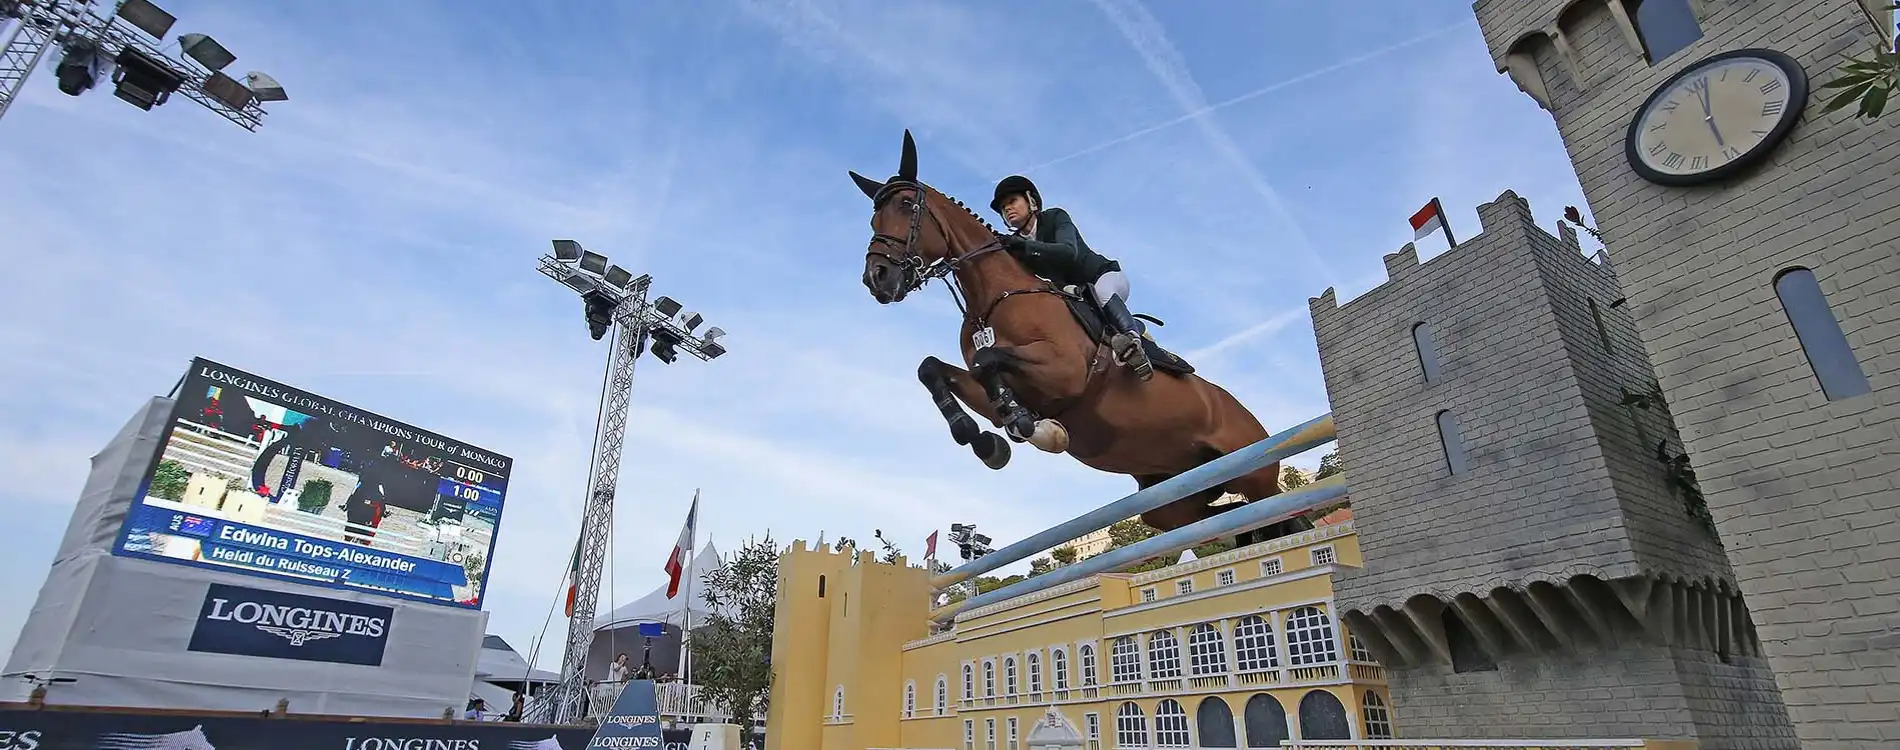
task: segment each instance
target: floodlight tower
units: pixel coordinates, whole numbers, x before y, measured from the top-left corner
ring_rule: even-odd
[[[534,719],[554,723],[573,723],[582,719],[589,697],[584,678],[585,661],[592,641],[600,577],[610,538],[614,505],[635,364],[641,354],[649,351],[659,360],[670,365],[682,350],[706,362],[727,352],[718,341],[726,332],[714,326],[695,339],[692,332],[705,320],[701,314],[685,311],[680,303],[664,295],[649,303],[650,274],[637,277],[600,254],[589,251],[573,240],[553,240],[554,253],[540,258],[539,271],[580,294],[590,335],[596,341],[617,329],[607,364],[580,533],[575,553],[574,592],[560,682],[550,696],[536,704]]]
[[[180,94],[254,132],[266,114],[260,103],[288,100],[284,88],[266,73],[251,71],[241,81],[223,72],[237,57],[207,34],[181,33],[176,40],[181,56],[169,56],[160,47],[177,18],[148,0],[120,0],[109,14],[102,15],[99,0],[0,0],[0,117],[5,114],[46,55],[56,47],[62,52],[54,71],[61,92],[78,97],[108,75],[117,97],[145,111],[166,102],[172,93]]]

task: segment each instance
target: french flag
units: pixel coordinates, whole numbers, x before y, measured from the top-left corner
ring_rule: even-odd
[[[669,579],[666,595],[668,599],[675,598],[686,572],[687,558],[692,552],[694,543],[697,508],[699,498],[696,492],[684,526],[664,567]]]
[[[1434,196],[1429,203],[1413,215],[1410,219],[1410,224],[1415,231],[1415,240],[1421,240],[1436,232],[1444,231],[1449,244],[1455,245],[1438,198]]]

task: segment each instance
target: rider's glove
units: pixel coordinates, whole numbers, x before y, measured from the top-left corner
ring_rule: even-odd
[[[1026,240],[1023,236],[1015,234],[1009,234],[1002,237],[1001,242],[1004,248],[1013,254],[1021,254],[1025,248]]]

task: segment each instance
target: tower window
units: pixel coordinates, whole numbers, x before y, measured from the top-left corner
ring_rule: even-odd
[[[1607,354],[1612,353],[1611,339],[1609,335],[1599,307],[1593,299],[1586,299],[1603,350]]]
[[[1642,42],[1647,60],[1652,65],[1686,48],[1701,38],[1703,33],[1689,0],[1629,0],[1628,5],[1633,24]]]
[[[1449,473],[1453,475],[1464,473],[1468,467],[1468,459],[1456,420],[1450,410],[1437,412],[1436,419],[1444,455]]]
[[[1421,322],[1414,325],[1411,330],[1416,352],[1425,382],[1429,383],[1436,382],[1440,377],[1440,364],[1432,339],[1432,331],[1427,324]]]
[[[1871,392],[1870,384],[1854,355],[1839,323],[1831,310],[1815,275],[1810,269],[1797,267],[1785,270],[1774,279],[1774,287],[1799,341],[1827,400],[1839,400]]]
[[[819,598],[824,598],[826,594],[826,576],[820,575],[818,578],[818,582],[817,593]]]

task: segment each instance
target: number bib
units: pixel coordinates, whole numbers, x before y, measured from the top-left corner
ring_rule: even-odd
[[[992,327],[986,326],[975,331],[972,336],[972,340],[976,350],[979,350],[996,345],[996,334]]]

